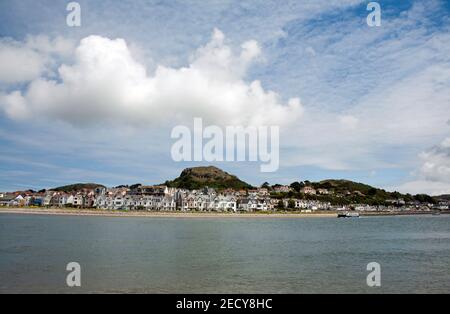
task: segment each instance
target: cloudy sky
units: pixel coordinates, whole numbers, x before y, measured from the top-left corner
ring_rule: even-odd
[[[381,1],[382,26],[370,28],[366,22],[368,1],[352,0],[234,1],[228,0],[145,1],[141,0],[105,1],[78,1],[81,6],[81,27],[68,27],[66,21],[68,0],[1,0],[0,6],[0,190],[40,189],[78,182],[98,182],[109,186],[138,183],[159,183],[177,176],[184,167],[200,165],[205,163],[173,162],[170,153],[172,128],[177,125],[191,125],[194,117],[202,117],[205,123],[219,125],[279,125],[281,134],[280,169],[273,173],[260,173],[258,163],[224,162],[216,165],[255,185],[267,181],[275,183],[332,178],[345,178],[403,192],[441,194],[450,192],[450,3],[445,0],[417,1],[411,0]]]

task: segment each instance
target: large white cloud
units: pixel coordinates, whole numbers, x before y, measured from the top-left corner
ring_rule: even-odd
[[[299,99],[292,99],[283,105],[275,92],[264,90],[259,81],[247,83],[244,79],[249,66],[261,53],[258,43],[254,41],[245,42],[237,54],[225,42],[225,38],[222,32],[215,30],[210,42],[193,53],[190,66],[175,69],[162,66],[158,66],[152,75],[148,74],[145,67],[134,59],[124,39],[112,40],[104,37],[92,36],[82,39],[75,52],[74,64],[64,64],[59,67],[57,79],[52,80],[41,77],[32,81],[24,93],[17,91],[2,97],[0,101],[8,116],[14,119],[35,115],[62,120],[78,126],[109,122],[143,125],[165,124],[176,122],[184,122],[195,117],[203,117],[206,121],[222,124],[285,124],[298,118],[303,111]]]

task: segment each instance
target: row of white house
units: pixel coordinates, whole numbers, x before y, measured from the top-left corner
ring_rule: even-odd
[[[213,189],[206,189],[193,191],[163,187],[140,187],[134,190],[126,189],[105,189],[97,191],[86,191],[73,194],[69,193],[49,191],[41,194],[10,196],[1,206],[28,206],[61,207],[94,208],[113,210],[124,210],[185,211],[207,211],[230,212],[244,211],[248,212],[259,211],[272,211],[280,208],[280,200],[272,198],[263,191],[247,193],[244,197],[241,192],[228,192],[224,194],[219,194]],[[330,204],[315,201],[282,199],[283,208],[288,208],[293,206],[297,209],[324,210],[330,208]]]

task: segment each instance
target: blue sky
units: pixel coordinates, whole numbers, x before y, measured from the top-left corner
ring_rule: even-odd
[[[450,192],[450,7],[449,1],[379,1],[382,11],[382,26],[369,28],[366,22],[368,1],[218,1],[80,1],[82,26],[73,28],[66,26],[66,1],[4,1],[0,5],[0,190],[40,189],[76,182],[98,182],[109,186],[137,183],[159,183],[177,176],[183,168],[206,163],[173,162],[170,155],[170,129],[180,123],[189,124],[193,116],[204,116],[206,121],[221,125],[233,120],[240,121],[252,113],[281,126],[280,170],[274,173],[260,173],[259,164],[232,162],[215,164],[253,184],[344,178],[404,192],[441,194]],[[255,81],[261,82],[260,98],[240,94],[241,88],[251,89]],[[302,110],[287,111],[291,99],[298,99]],[[152,99],[149,111],[138,108],[148,99]],[[246,60],[240,53],[244,50],[252,56]],[[123,68],[112,64],[114,60],[121,60]],[[262,99],[261,107],[254,103],[255,99]],[[274,101],[270,96],[272,91],[277,95]],[[230,94],[225,87],[234,86]]]

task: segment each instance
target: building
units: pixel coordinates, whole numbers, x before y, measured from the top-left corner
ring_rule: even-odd
[[[129,194],[136,195],[158,195],[163,196],[167,194],[169,194],[169,189],[165,186],[138,186],[133,189],[129,191]]]
[[[282,186],[276,186],[273,188],[274,192],[279,193],[287,193],[292,191],[293,190],[290,186],[284,185],[280,185]]]
[[[276,205],[268,198],[243,198],[238,201],[237,210],[240,211],[250,212],[261,211],[265,211],[274,210],[274,209]]]
[[[316,191],[313,187],[309,186],[307,186],[303,187],[300,191],[301,193],[311,195],[316,195]]]
[[[73,196],[73,206],[78,207],[84,207],[85,203],[85,197],[80,193]]]
[[[4,194],[0,199],[0,206],[15,206],[13,205],[15,198],[16,198],[14,194]]]
[[[251,212],[256,210],[257,206],[257,200],[254,198],[242,198],[244,199],[240,199],[238,205],[238,210],[240,211]]]

